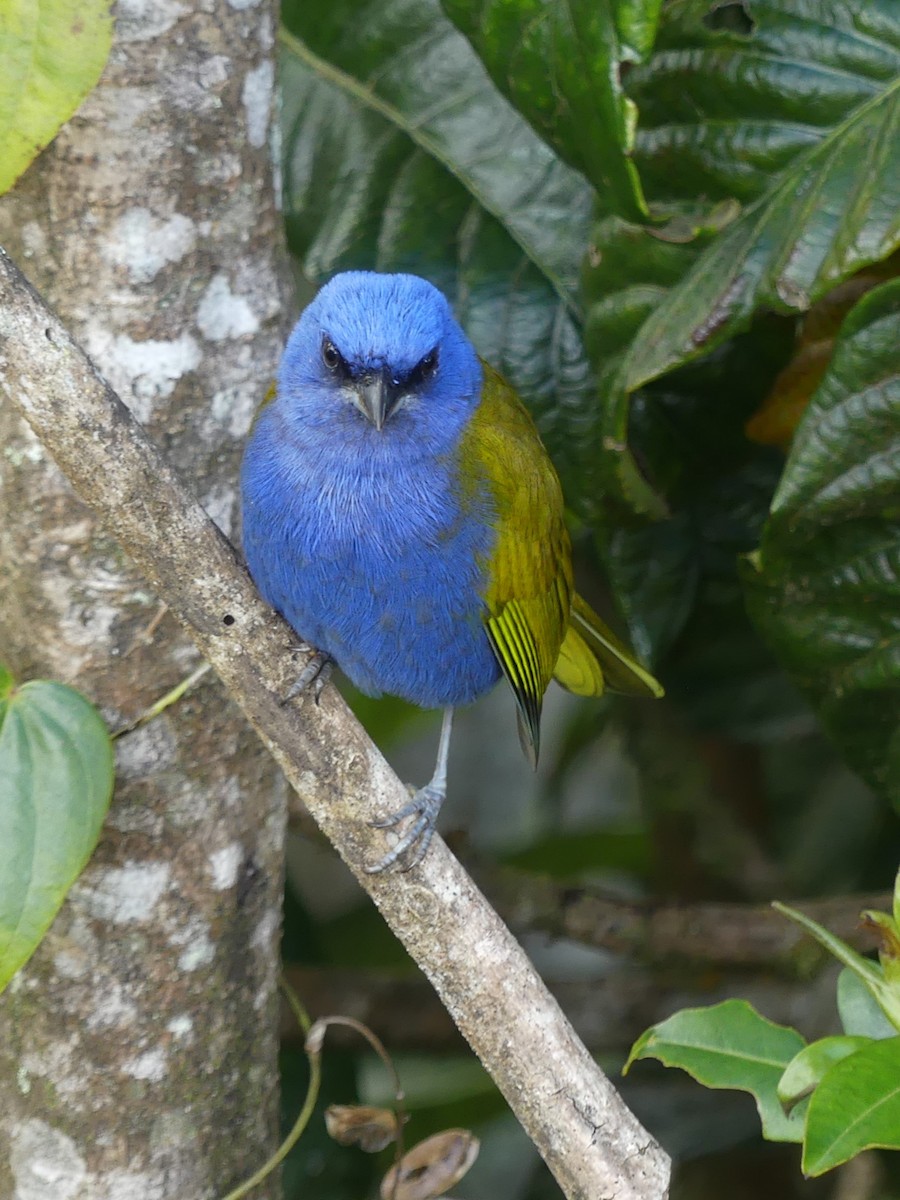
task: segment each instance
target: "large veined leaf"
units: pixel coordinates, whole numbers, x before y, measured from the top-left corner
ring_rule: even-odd
[[[592,232],[583,279],[585,310],[585,340],[588,351],[601,379],[601,391],[617,369],[623,355],[646,319],[686,274],[701,251],[738,214],[739,206],[726,204],[712,208],[695,204],[671,207],[668,221],[662,226],[642,226],[607,215],[598,220]]]
[[[0,990],[30,957],[55,916],[67,892],[87,862],[97,842],[113,789],[113,758],[110,737],[96,709],[76,691],[57,682],[35,681],[16,688],[9,674],[0,670],[0,845],[3,849],[3,868],[0,872]]]
[[[900,157],[896,152],[900,129],[900,7],[869,6],[880,66],[876,72],[865,54],[869,74],[852,73],[855,60],[848,49],[844,55],[853,86],[842,84],[843,109],[835,99],[816,108],[816,63],[822,75],[834,76],[835,44],[814,22],[826,24],[834,6],[823,0],[808,0],[797,10],[804,16],[804,71],[819,124],[810,127],[811,145],[802,150],[793,142],[781,153],[787,164],[764,193],[697,257],[683,279],[667,293],[643,325],[605,399],[604,439],[611,450],[609,484],[636,511],[658,512],[660,502],[643,482],[626,444],[630,396],[643,385],[686,362],[705,354],[748,325],[761,309],[790,315],[804,312],[827,291],[863,267],[888,257],[900,242]],[[725,183],[736,183],[727,161],[742,165],[745,132],[739,125],[731,130],[732,155],[721,155]],[[782,19],[771,35],[767,64],[776,53],[778,29],[788,30],[787,0],[757,7]],[[650,111],[654,64],[651,60],[640,93],[640,104]],[[693,140],[718,125],[712,118],[691,126]],[[788,38],[784,52],[784,69],[798,70],[790,59],[796,48]],[[798,98],[783,97],[785,118],[797,110]],[[774,86],[768,97],[770,116],[777,108],[781,94]],[[845,19],[835,21],[843,40],[853,42]],[[754,78],[752,62],[735,75],[738,80]],[[703,61],[696,56],[687,60],[699,71]],[[759,186],[761,175],[757,175],[748,195]],[[895,62],[893,73],[888,73],[887,62]],[[866,40],[860,28],[856,40]]]
[[[670,512],[666,519],[636,525],[605,490],[602,411],[595,406],[583,454],[583,474],[595,506],[586,511],[601,530],[602,559],[637,648],[652,663],[678,639],[677,656],[669,658],[666,688],[702,728],[751,739],[796,722],[797,696],[786,689],[780,672],[748,622],[737,572],[737,556],[755,549],[782,464],[781,456],[749,444],[743,428],[790,353],[793,337],[791,323],[768,317],[712,355],[643,388],[632,408],[629,435],[644,474],[667,500]],[[680,206],[665,226],[650,230],[609,217],[596,225],[591,243],[591,265],[586,272],[586,346],[599,372],[602,395],[644,320],[734,215],[736,206],[723,204],[715,208]]]
[[[84,0],[73,6],[70,0],[1,0],[0,11],[0,194],[6,192],[80,105],[98,81],[112,44],[111,0]]]
[[[629,69],[626,88],[641,112],[635,157],[649,193],[657,202],[706,196],[713,201],[733,198],[748,204],[771,187],[773,179],[862,105],[897,80],[900,37],[894,0],[756,0],[713,6],[706,0],[676,0],[667,6],[651,60]],[[742,28],[727,28],[727,16],[735,16]]]
[[[605,203],[626,219],[643,220],[648,214],[636,168],[632,160],[637,118],[636,105],[625,95],[619,75],[622,64],[639,62],[651,47],[662,0],[521,0],[514,5],[503,0],[443,0],[443,7],[476,48],[498,86],[560,155],[589,179]]]
[[[900,694],[900,300],[900,279],[873,290],[854,308],[842,327],[830,366],[799,427],[754,567],[746,579],[751,613],[778,656],[814,704],[824,726],[852,764],[872,784],[900,804],[900,728],[897,717]]]
[[[419,148],[444,166],[465,188],[474,203],[499,221],[561,296],[577,310],[578,270],[589,231],[592,191],[580,175],[564,164],[499,94],[467,41],[443,15],[436,0],[399,0],[389,5],[340,0],[326,7],[291,0],[282,12],[288,28],[299,40],[287,40],[291,50],[317,78],[328,79],[344,94],[383,116],[394,130],[406,133]],[[392,177],[381,175],[374,183],[384,199],[389,196]],[[355,171],[356,164],[331,155],[332,170]],[[312,146],[305,152],[322,157],[329,154],[329,147]]]
[[[494,91],[471,48],[434,5],[426,5],[428,20],[422,22],[422,6],[414,6],[402,34],[424,53],[438,55],[461,97],[456,107],[467,113],[475,134],[467,139],[467,125],[433,128],[429,111],[442,108],[429,74],[416,71],[408,87],[403,72],[418,56],[372,36],[372,27],[338,38],[319,14],[313,23],[300,7],[285,14],[322,52],[286,33],[282,67],[285,149],[285,206],[290,246],[308,279],[317,283],[340,269],[408,270],[427,277],[447,294],[479,352],[506,375],[529,402],[555,460],[569,480],[569,500],[577,503],[579,486],[573,463],[578,440],[572,437],[591,402],[591,379],[574,307],[574,277],[587,235],[588,188],[573,171],[555,166],[552,154]],[[512,120],[524,164],[539,160],[539,173],[553,192],[569,182],[574,213],[549,261],[539,243],[530,243],[494,194],[492,171],[510,171],[509,163],[482,163],[470,172],[467,158],[476,153],[491,119],[499,122],[496,137],[506,137]],[[531,198],[530,221],[539,228],[554,218],[546,187],[538,187]],[[350,5],[336,5],[334,20],[341,30],[357,29],[358,17],[348,17]],[[376,96],[365,80],[393,67],[395,79]]]

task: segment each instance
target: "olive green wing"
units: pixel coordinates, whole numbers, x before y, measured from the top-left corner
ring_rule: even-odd
[[[542,699],[554,672],[568,624],[572,592],[571,547],[563,515],[563,498],[558,478],[531,419],[516,394],[497,372],[485,364],[482,400],[464,436],[460,449],[460,468],[465,487],[486,488],[496,514],[496,540],[488,562],[484,622],[492,648],[517,700],[519,732],[524,752],[533,766],[537,763]]]

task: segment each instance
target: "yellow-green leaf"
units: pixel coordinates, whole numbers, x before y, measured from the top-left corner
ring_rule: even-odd
[[[76,110],[98,81],[110,51],[113,25],[108,0],[17,0],[0,0],[0,194],[6,192]]]

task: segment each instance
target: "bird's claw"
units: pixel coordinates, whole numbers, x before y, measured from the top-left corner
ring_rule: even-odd
[[[333,664],[331,657],[323,651],[315,651],[282,700],[283,705],[310,689],[315,703],[318,705],[321,694],[332,674]]]
[[[420,863],[426,854],[435,831],[436,820],[445,796],[445,791],[429,784],[419,789],[408,803],[389,816],[371,822],[372,828],[385,829],[394,828],[409,818],[415,818],[394,846],[377,862],[364,868],[367,874],[381,873],[403,860],[401,869],[406,872]]]

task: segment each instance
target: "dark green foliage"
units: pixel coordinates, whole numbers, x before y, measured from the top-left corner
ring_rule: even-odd
[[[601,194],[611,196],[618,212],[641,221],[648,213],[632,158],[637,111],[620,82],[622,64],[640,62],[652,48],[661,0],[571,0],[566,4],[547,4],[539,0],[522,0],[514,6],[499,0],[444,0],[443,8],[468,37],[499,88],[566,161],[580,170]]]
[[[590,879],[609,871],[633,886],[687,896],[770,897],[747,865],[744,836],[766,857],[771,879],[817,891],[879,885],[897,867],[900,685],[900,472],[896,252],[900,237],[900,8],[894,0],[626,0],[540,4],[532,0],[285,1],[283,55],[286,221],[296,264],[313,287],[346,267],[420,272],[446,291],[481,354],[506,374],[528,402],[559,470],[570,509],[586,596],[623,616],[637,650],[661,673],[669,698],[652,710],[611,700],[567,716],[543,767],[544,806],[500,847],[519,867]],[[824,372],[791,451],[749,439],[745,428],[766,400],[777,402],[785,368],[806,351],[799,337],[811,306],[871,264],[880,264],[875,292],[851,297],[837,347],[819,346]],[[515,786],[490,804],[516,806]],[[473,770],[465,820],[477,809]]]
[[[869,292],[845,321],[829,368],[804,417],[775,497],[760,549],[747,573],[753,614],[783,662],[818,709],[822,721],[859,771],[877,788],[900,804],[900,723],[898,719],[898,679],[900,675],[900,323],[900,279]]]

